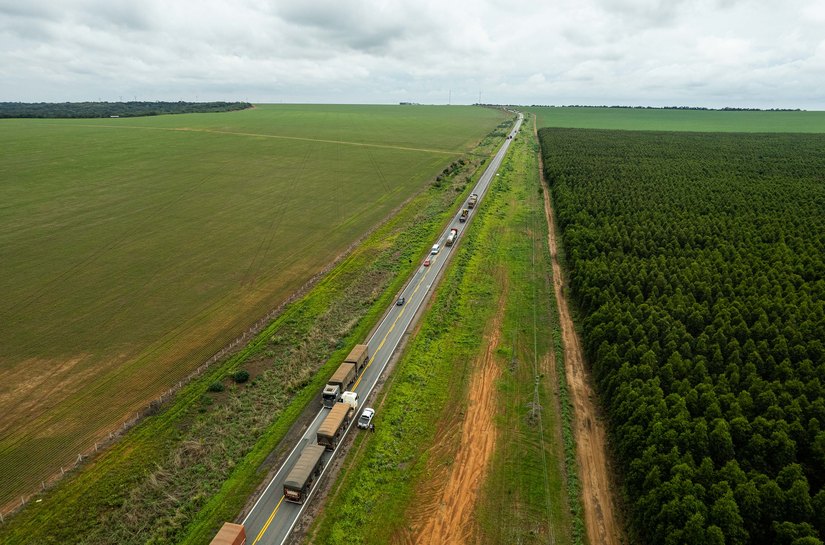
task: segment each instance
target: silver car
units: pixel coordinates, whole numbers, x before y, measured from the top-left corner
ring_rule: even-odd
[[[363,411],[357,423],[358,428],[365,429],[369,428],[372,419],[375,413],[374,409],[367,407]]]

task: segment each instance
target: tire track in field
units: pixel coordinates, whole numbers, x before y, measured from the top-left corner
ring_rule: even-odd
[[[151,205],[142,209],[143,221],[140,222],[128,232],[115,237],[83,257],[47,281],[36,291],[9,309],[7,315],[3,318],[9,318],[47,295],[49,290],[56,286],[60,281],[79,271],[84,267],[102,256],[112,249],[120,245],[126,240],[133,238],[139,233],[143,233],[143,227],[152,224],[155,218],[165,211],[170,209],[207,182],[211,176],[204,176],[201,180],[186,188],[173,198],[163,201],[156,205]],[[151,214],[145,212],[155,209]]]
[[[85,388],[69,397],[66,404],[61,404],[61,413],[65,411],[74,411],[80,407],[86,406],[103,392],[111,390],[113,384],[122,381],[126,375],[138,376],[144,372],[142,363],[155,357],[159,353],[169,350],[171,346],[200,326],[199,322],[201,318],[223,307],[234,299],[233,294],[229,293],[202,311],[159,338],[138,356],[112,369],[92,388]],[[0,454],[6,453],[26,441],[31,433],[39,434],[51,429],[61,421],[62,416],[52,413],[48,413],[29,423],[25,434],[10,434],[10,442],[0,449]],[[124,406],[123,418],[153,398],[160,390],[162,384],[164,390],[170,376],[158,376],[155,380],[143,384],[140,390],[147,393],[141,395],[140,391],[133,391],[130,402]],[[128,234],[111,241],[78,264],[73,267],[78,268],[98,258],[106,252],[129,238]],[[59,466],[63,454],[67,455],[65,463],[74,458],[66,453],[66,444],[59,448],[53,449],[41,456],[54,461]],[[282,221],[282,214],[276,212],[273,218],[273,230],[260,259],[267,254],[275,234]],[[260,263],[256,264],[262,245],[259,245],[258,253],[248,267],[244,276],[246,281],[251,279],[251,275],[260,268]],[[311,158],[314,146],[310,146],[304,156],[299,171],[303,173]],[[289,262],[304,251],[298,248],[284,256],[284,261]],[[77,450],[85,440],[94,440],[94,435],[90,437],[77,437]],[[167,201],[165,206],[161,206],[155,211],[155,215],[162,213],[173,202]],[[194,189],[190,188],[173,200],[178,202]],[[183,369],[177,369],[172,384],[186,374],[177,377]],[[98,414],[97,420],[109,418],[104,414]],[[279,211],[289,204],[282,202]],[[106,424],[102,429],[108,429],[112,424]],[[144,223],[148,223],[152,220],[148,216]],[[90,307],[86,313],[93,312]],[[205,180],[196,185],[201,185]]]
[[[284,214],[297,198],[293,192],[289,192],[286,198],[279,199],[279,205],[276,210],[272,210],[272,217],[269,227],[269,235],[261,240],[255,255],[248,265],[247,269],[242,278],[241,284],[245,286],[253,283],[255,273],[260,270],[261,266],[269,252],[276,234],[280,229],[283,219]],[[302,158],[296,174],[293,179],[293,183],[294,187],[298,187],[304,176],[309,159],[314,151],[314,146],[308,146]]]
[[[87,387],[60,397],[60,401],[55,406],[60,408],[59,412],[49,411],[42,413],[34,419],[26,422],[25,429],[10,430],[8,425],[3,433],[9,438],[0,449],[0,457],[7,455],[23,443],[28,442],[31,438],[46,434],[60,424],[67,411],[72,414],[77,407],[88,405],[89,400],[98,397],[100,392],[110,389],[113,382],[128,373],[141,373],[134,367],[155,353],[168,348],[178,337],[184,335],[197,327],[198,316],[194,316],[176,335],[166,335],[157,340],[156,344],[141,356],[121,363],[104,373],[105,378],[97,382],[94,387]],[[128,233],[114,238],[61,273],[45,284],[41,289],[26,300],[26,304],[30,304],[44,297],[53,286],[63,279],[76,272],[82,272],[83,267],[103,256],[109,251],[135,235],[141,229],[135,229]],[[146,215],[140,226],[148,225],[158,216],[195,191],[207,181],[209,177],[205,178],[182,191],[174,198],[154,207],[154,213]],[[141,398],[129,404],[118,418],[127,417],[132,410],[143,405],[143,401],[150,399],[155,395],[158,383],[163,380],[157,380],[145,385],[143,390],[152,391],[151,395],[141,396],[133,392],[132,399]],[[51,454],[58,451],[63,455],[65,448],[56,447],[39,457],[55,459],[55,467],[59,467],[61,458],[64,463],[73,457],[68,455],[63,456]],[[95,305],[91,304],[84,311],[74,314],[74,320],[79,320],[84,315],[95,312]],[[59,367],[45,375],[50,380],[59,371]],[[111,416],[104,412],[91,418],[107,419]],[[218,306],[222,306],[230,299],[229,295],[218,301]],[[87,437],[78,437],[75,442],[79,444],[91,439]],[[176,379],[185,376],[178,371]],[[169,379],[162,375],[157,379]]]
[[[142,372],[133,367],[141,361],[145,361],[159,352],[167,350],[179,338],[185,336],[199,325],[194,317],[189,322],[161,337],[140,356],[126,365],[117,367],[103,380],[99,382],[95,388],[86,388],[62,409],[72,409],[85,404],[100,392],[108,390],[115,381],[127,374],[138,375]],[[127,233],[112,240],[63,272],[61,276],[72,274],[76,269],[80,269],[99,258],[131,237],[133,233]],[[245,276],[249,278],[261,265],[259,258],[263,259],[270,249],[274,235],[283,219],[281,213],[276,212],[273,217],[273,221],[269,239],[264,246],[263,241],[259,246],[255,256],[247,268]],[[173,203],[182,199],[197,187],[206,181],[203,180],[159,206],[146,207],[154,213],[145,216],[143,225],[150,223],[152,219],[170,207]],[[55,422],[55,415],[47,416],[34,422],[30,428],[49,429]],[[212,304],[212,309],[222,307],[229,302],[230,295]],[[302,173],[308,161],[314,146],[309,147],[302,163]],[[151,390],[159,381],[154,381],[149,384],[144,384],[142,390]],[[368,145],[364,145],[374,166],[377,166]],[[324,140],[307,138],[302,140],[317,142]],[[300,252],[296,250],[289,255],[287,260]],[[35,294],[34,301],[46,294]],[[337,144],[349,144],[342,141],[331,141]],[[280,210],[288,204],[281,202]],[[55,278],[49,283],[56,283],[59,278]],[[12,444],[16,443],[22,438],[18,437]],[[47,456],[56,460],[59,456]],[[49,286],[45,286],[43,291],[48,291]],[[372,146],[390,148],[393,146]],[[379,172],[383,181],[383,173]]]
[[[104,256],[111,250],[121,245],[126,241],[142,232],[141,228],[152,223],[156,217],[172,207],[203,185],[209,179],[205,176],[203,179],[182,191],[174,197],[154,206],[148,206],[140,210],[144,217],[138,228],[124,234],[115,237],[82,258],[49,280],[20,304],[12,309],[12,314],[29,305],[43,298],[63,280],[73,274],[81,274],[86,266]],[[79,310],[72,315],[62,317],[64,323],[73,323],[81,320],[89,314],[94,314],[99,306],[111,304],[111,301],[98,300],[90,303],[85,309]],[[50,428],[54,425],[49,418],[45,422],[41,419],[48,413],[41,413],[40,417],[30,421],[26,424],[27,436],[36,435]],[[52,380],[60,369],[60,365],[52,371],[40,375],[45,382],[51,382],[55,383],[51,388],[59,387],[62,383]],[[17,447],[20,441],[26,441],[22,436],[10,442],[0,449],[0,454],[6,454],[9,448]],[[97,393],[97,388],[87,388],[83,388],[84,398]],[[124,366],[125,362],[120,362],[112,371],[124,367],[121,372],[129,370],[129,365]],[[121,310],[110,318],[114,320],[125,311],[122,304]],[[78,392],[73,392],[68,395],[59,396],[60,401]],[[4,427],[4,434],[11,426]],[[152,213],[145,213],[151,209]]]
[[[362,147],[388,149],[449,155],[459,155],[461,151],[452,151],[429,148],[421,148],[409,146],[403,146],[327,139],[280,135],[221,130],[217,129],[184,127],[154,127],[130,125],[80,124],[56,124],[52,123],[48,125],[102,128],[111,129],[127,129],[150,130],[173,132],[187,132],[250,137],[315,142]]]

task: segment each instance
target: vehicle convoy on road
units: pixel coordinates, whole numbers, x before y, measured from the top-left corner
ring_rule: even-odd
[[[447,238],[445,244],[445,246],[449,246],[448,247],[453,245],[458,236],[458,229],[454,228],[450,230],[450,233]]]
[[[243,521],[243,525],[236,525],[256,536],[253,543],[264,545],[281,544],[286,542],[315,487],[324,474],[338,447],[353,423],[359,428],[373,430],[374,409],[365,406],[356,422],[352,422],[359,408],[359,390],[367,399],[384,370],[392,353],[411,324],[424,298],[414,299],[417,287],[433,270],[421,268],[414,273],[414,277],[395,302],[396,306],[415,305],[409,314],[402,309],[395,313],[390,312],[378,328],[387,330],[382,340],[377,332],[364,344],[356,345],[329,380],[322,393],[323,406],[298,444],[268,485],[278,483],[276,495],[271,493],[268,486]],[[449,260],[449,251],[441,249],[440,240],[447,247],[454,246],[461,230],[460,226],[441,234],[423,263],[424,267],[434,266],[436,275],[441,270],[438,266]],[[479,182],[472,207],[484,193],[507,150],[505,144],[496,155]],[[469,221],[470,208],[463,208],[459,215],[459,223]],[[370,363],[369,344],[373,345],[375,351],[372,356],[379,362],[376,367]],[[244,542],[220,541],[212,545],[242,545]],[[416,289],[409,292],[415,277],[419,277]],[[445,254],[443,262],[438,264],[438,253]],[[389,338],[387,345],[382,360],[381,349]],[[396,329],[396,323],[404,316],[405,320]],[[431,293],[432,282],[423,293]],[[391,339],[390,335],[395,328],[396,336]],[[303,504],[300,508],[289,504]],[[520,117],[516,127],[522,122]]]
[[[470,209],[474,208],[479,198],[477,194],[473,193],[474,194],[471,194],[468,200],[468,208]]]
[[[350,388],[366,366],[369,359],[368,348],[367,344],[360,344],[355,346],[345,360],[338,368],[329,380],[323,390],[322,395],[322,404],[326,407],[331,407],[340,399],[342,392]]]
[[[226,522],[221,528],[217,534],[210,543],[210,545],[245,545],[246,541],[246,533],[243,525]]]
[[[331,409],[318,429],[316,436],[317,443],[329,450],[335,450],[339,442],[350,422],[356,410],[349,403],[337,402]]]
[[[303,451],[300,457],[284,481],[284,498],[288,501],[295,503],[302,504],[308,496],[316,479],[320,474],[322,467],[322,457],[325,451],[325,447],[317,444],[307,446]]]

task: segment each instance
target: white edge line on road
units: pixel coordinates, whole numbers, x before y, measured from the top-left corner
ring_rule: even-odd
[[[280,545],[282,545],[289,537],[295,525],[301,517],[306,507],[308,506],[327,470],[332,464],[334,458],[353,425],[357,419],[353,417],[337,445],[330,455],[328,460],[309,494],[299,510],[293,521],[287,530]],[[505,141],[477,183],[474,190],[480,186],[484,186],[479,195],[479,202],[481,201],[489,186],[492,181],[493,176],[499,168],[504,156],[507,152],[512,141],[507,137]],[[278,476],[286,468],[286,463],[292,456],[301,444],[300,439],[286,458],[248,514],[242,521],[244,525],[255,510],[260,502],[266,495],[272,485],[276,481]],[[399,337],[379,371],[375,381],[364,396],[363,399],[367,399],[374,389],[404,335],[399,335]],[[365,341],[368,345],[375,339],[378,331],[391,314],[388,312],[381,321],[373,334]],[[523,118],[521,114],[509,135],[514,135],[520,127]],[[409,318],[404,328],[404,332],[408,328],[414,316],[421,308],[419,304],[419,308],[409,314]],[[445,230],[439,236],[437,240],[441,240],[444,236],[448,234],[455,219],[455,216]],[[408,282],[401,291],[402,294],[412,285],[415,278],[415,274]],[[421,302],[422,304],[432,290],[432,283],[430,283],[427,288]],[[315,423],[315,421],[324,411],[323,407],[307,429],[311,428]],[[440,273],[446,265],[446,258],[438,272]],[[429,269],[423,273],[425,278]],[[435,274],[434,279],[438,278],[438,274]],[[384,337],[389,336],[389,330]],[[485,184],[485,177],[488,178]],[[419,283],[424,280],[422,278]]]

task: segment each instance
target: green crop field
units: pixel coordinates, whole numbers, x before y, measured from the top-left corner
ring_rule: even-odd
[[[43,479],[75,459],[108,430],[117,428],[128,415],[174,384],[298,288],[458,156],[466,152],[505,118],[500,112],[473,107],[267,106],[239,112],[122,119],[58,120],[3,120],[0,130],[0,294],[0,506],[37,487]]]
[[[625,130],[654,130],[720,132],[786,132],[825,133],[825,111],[730,111],[655,109],[605,108],[559,107],[531,107],[522,109],[536,114],[538,127],[618,129]]]

